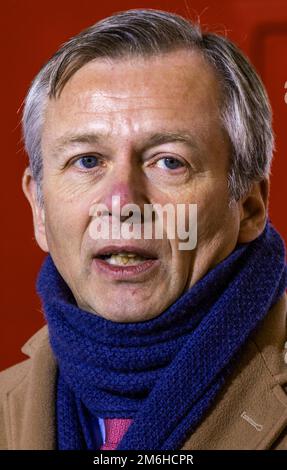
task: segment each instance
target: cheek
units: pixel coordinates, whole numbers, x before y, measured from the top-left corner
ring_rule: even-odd
[[[78,200],[76,204],[67,202],[65,203],[57,198],[47,197],[45,201],[46,223],[45,221],[48,245],[52,248],[50,249],[66,251],[72,248],[75,249],[81,241],[83,234],[88,223],[88,212]]]
[[[235,242],[239,229],[236,208],[229,207],[229,200],[227,195],[222,190],[212,197],[208,197],[198,208],[198,245],[212,246],[217,244],[223,247],[231,245]]]
[[[220,232],[228,234],[228,231],[232,222],[233,212],[229,205],[229,197],[227,183],[224,178],[219,179],[212,178],[214,179],[206,180],[205,184],[194,193],[193,198],[194,201],[197,205],[197,218],[198,238],[211,238],[216,234]]]
[[[68,169],[66,173],[61,173],[61,172],[44,165],[43,192],[47,194],[48,199],[51,200],[56,199],[62,204],[77,204],[79,200],[82,200],[90,189],[90,185],[88,184],[86,180],[79,178],[75,178],[72,173]]]

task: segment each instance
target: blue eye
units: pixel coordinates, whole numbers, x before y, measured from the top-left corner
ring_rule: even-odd
[[[92,155],[88,155],[78,159],[77,162],[79,162],[80,166],[85,168],[86,169],[90,169],[95,167],[98,166],[99,162],[99,161],[98,157]]]
[[[173,157],[166,157],[161,159],[156,163],[161,163],[159,166],[162,168],[166,169],[167,168],[171,170],[173,170],[179,168],[183,166],[182,162],[177,159]],[[162,166],[163,162],[165,166],[164,167]]]

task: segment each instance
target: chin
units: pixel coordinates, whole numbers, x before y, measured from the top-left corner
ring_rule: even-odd
[[[111,321],[118,322],[128,323],[129,322],[140,322],[150,319],[158,315],[151,315],[150,309],[143,309],[139,310],[138,305],[132,306],[127,307],[126,303],[115,307],[111,311],[110,304],[106,306],[106,309],[103,305],[99,308],[91,312],[106,319]]]

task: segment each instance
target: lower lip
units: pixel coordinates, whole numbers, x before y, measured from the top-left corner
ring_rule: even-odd
[[[146,275],[150,276],[151,272],[156,269],[159,265],[159,259],[153,259],[147,260],[137,265],[131,266],[118,266],[112,265],[103,260],[99,258],[93,258],[93,264],[97,272],[101,273],[105,275],[109,278],[115,280],[142,280]]]

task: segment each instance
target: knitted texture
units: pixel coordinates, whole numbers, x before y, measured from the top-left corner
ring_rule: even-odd
[[[179,450],[187,438],[197,427],[220,391],[242,347],[272,306],[284,293],[287,283],[284,242],[269,220],[261,236],[249,244],[238,244],[231,254],[212,269],[174,303],[157,317],[147,321],[124,323],[111,321],[78,308],[71,292],[57,270],[50,255],[45,260],[39,274],[37,286],[47,320],[51,345],[59,366],[59,374],[57,390],[57,416],[58,448],[63,449],[95,448],[95,443],[89,441],[82,412],[82,404],[94,417],[113,418],[134,418],[117,449],[122,450],[136,449],[145,450]]]
[[[100,450],[115,450],[117,446],[123,437],[132,422],[132,419],[116,418],[105,418],[105,429],[106,437],[105,442],[100,448]]]

